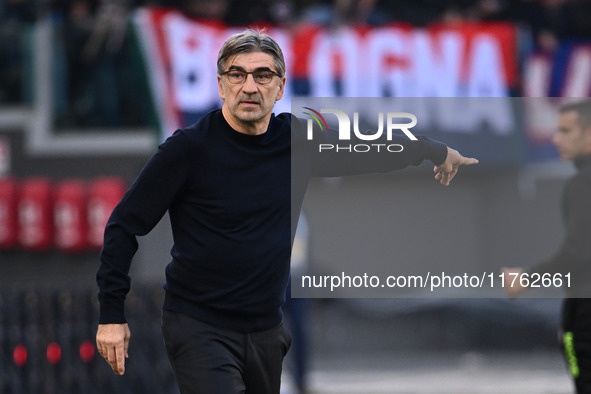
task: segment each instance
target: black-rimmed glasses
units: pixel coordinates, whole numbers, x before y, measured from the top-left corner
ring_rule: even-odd
[[[223,73],[220,75],[226,75],[230,83],[235,84],[241,84],[245,82],[248,74],[252,75],[255,82],[260,85],[267,85],[272,81],[274,76],[280,77],[280,75],[274,71],[265,69],[266,70],[256,70],[252,72],[247,72],[243,70],[230,70]]]

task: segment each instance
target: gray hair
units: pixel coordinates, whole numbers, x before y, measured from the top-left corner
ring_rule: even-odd
[[[272,56],[274,60],[276,71],[281,77],[285,76],[285,72],[286,68],[283,54],[281,49],[277,42],[262,30],[247,29],[247,30],[233,35],[226,40],[219,52],[217,62],[217,70],[218,74],[224,73],[228,59],[232,56],[245,53],[260,52],[268,54]]]
[[[591,125],[591,100],[585,100],[564,105],[559,109],[559,113],[563,113],[573,111],[577,113],[578,117],[579,124],[584,130]]]

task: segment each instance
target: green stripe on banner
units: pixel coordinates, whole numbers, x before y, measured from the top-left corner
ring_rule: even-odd
[[[564,349],[568,367],[571,374],[574,378],[578,377],[580,373],[577,357],[575,352],[574,343],[574,336],[572,332],[565,332],[563,337],[564,345]]]
[[[162,133],[162,121],[158,115],[158,111],[156,99],[153,91],[153,87],[150,84],[150,74],[148,53],[143,48],[141,33],[141,27],[133,18],[128,26],[129,46],[129,50],[132,55],[131,59],[133,72],[135,73],[134,77],[138,79],[138,85],[139,91],[134,92],[143,114],[143,119],[156,135],[158,144],[163,140]]]

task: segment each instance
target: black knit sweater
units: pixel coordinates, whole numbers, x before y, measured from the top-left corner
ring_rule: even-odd
[[[438,164],[445,160],[447,152],[445,145],[423,138],[413,142],[402,136],[391,142],[404,144],[404,152],[382,154],[384,159],[352,170],[344,163],[360,159],[360,154],[316,154],[305,145],[291,146],[305,139],[305,131],[291,125],[299,120],[288,114],[272,116],[267,132],[256,136],[246,135],[233,130],[218,110],[210,113],[193,126],[178,130],[161,145],[113,212],[106,227],[100,267],[97,273],[100,305],[100,323],[125,323],[124,300],[130,287],[129,268],[137,247],[136,236],[146,235],[168,210],[173,233],[172,261],[167,265],[164,309],[184,313],[207,323],[244,332],[265,330],[279,323],[288,279],[291,247],[291,229],[301,205],[309,177],[340,175],[350,172],[388,171],[419,164],[426,158]],[[293,155],[310,155],[310,159],[298,160],[298,169],[291,169]]]

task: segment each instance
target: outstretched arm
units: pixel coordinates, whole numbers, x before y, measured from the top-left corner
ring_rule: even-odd
[[[435,178],[437,180],[444,186],[448,186],[458,171],[460,165],[470,165],[477,164],[478,160],[474,158],[467,158],[461,155],[457,150],[447,147],[447,156],[444,162],[434,167],[434,172],[436,173]]]

